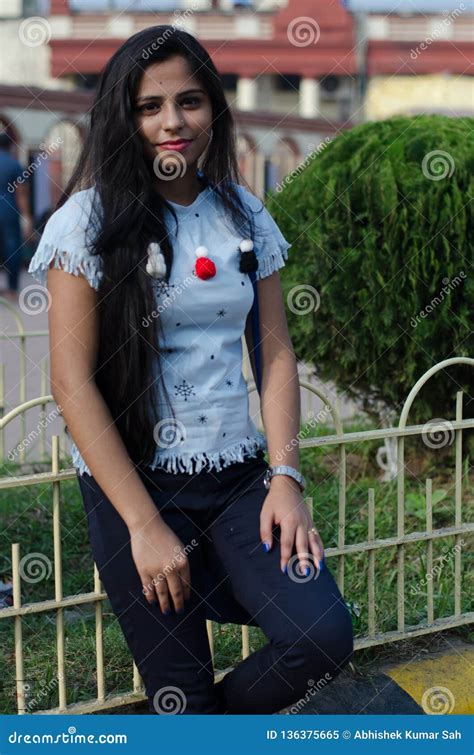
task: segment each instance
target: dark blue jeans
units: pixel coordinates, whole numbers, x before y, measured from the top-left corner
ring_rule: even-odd
[[[325,567],[316,578],[298,578],[293,569],[284,574],[280,569],[279,525],[273,528],[274,545],[267,554],[261,545],[259,515],[267,493],[262,479],[268,465],[261,450],[257,456],[233,463],[219,472],[204,470],[193,475],[162,470],[138,471],[164,520],[183,542],[190,565],[191,596],[182,615],[163,615],[159,606],[151,607],[143,594],[141,581],[131,553],[129,531],[123,520],[92,477],[86,474],[78,478],[88,520],[89,535],[94,558],[110,602],[144,682],[150,711],[154,713],[214,714],[269,714],[294,704],[323,679],[323,685],[334,679],[354,651],[350,615],[330,571]],[[214,685],[214,675],[205,618],[260,626],[269,643],[242,661],[218,683]],[[211,586],[205,575],[208,567],[214,568],[215,583]],[[221,614],[223,586],[230,600]]]

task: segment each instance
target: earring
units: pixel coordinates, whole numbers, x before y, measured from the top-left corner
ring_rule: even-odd
[[[151,242],[149,245],[147,250],[148,258],[146,266],[146,272],[155,278],[162,279],[166,274],[166,263],[159,244],[158,242]]]
[[[208,249],[204,246],[196,247],[195,254],[197,258],[194,269],[196,276],[204,280],[214,277],[216,274],[216,268],[215,264],[208,256]]]
[[[255,272],[259,267],[257,258],[254,249],[253,241],[250,239],[246,239],[241,241],[239,245],[240,253],[240,257],[239,268],[240,272],[245,273]]]

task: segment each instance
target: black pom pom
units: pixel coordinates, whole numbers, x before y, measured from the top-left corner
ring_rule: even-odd
[[[255,272],[258,268],[258,261],[256,255],[254,251],[247,252],[240,252],[240,261],[239,268],[240,272],[245,273]]]

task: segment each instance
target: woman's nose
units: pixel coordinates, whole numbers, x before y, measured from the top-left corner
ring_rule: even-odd
[[[182,116],[177,106],[173,104],[169,104],[162,109],[162,124],[163,128],[169,130],[178,129],[182,124]]]

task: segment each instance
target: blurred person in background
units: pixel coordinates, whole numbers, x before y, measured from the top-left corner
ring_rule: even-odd
[[[27,186],[22,177],[23,166],[11,153],[12,140],[6,131],[1,131],[0,136],[0,251],[2,264],[8,275],[8,288],[0,290],[0,295],[12,301],[17,301],[19,286],[19,275],[21,266],[23,246],[33,235],[33,219],[29,207]]]

